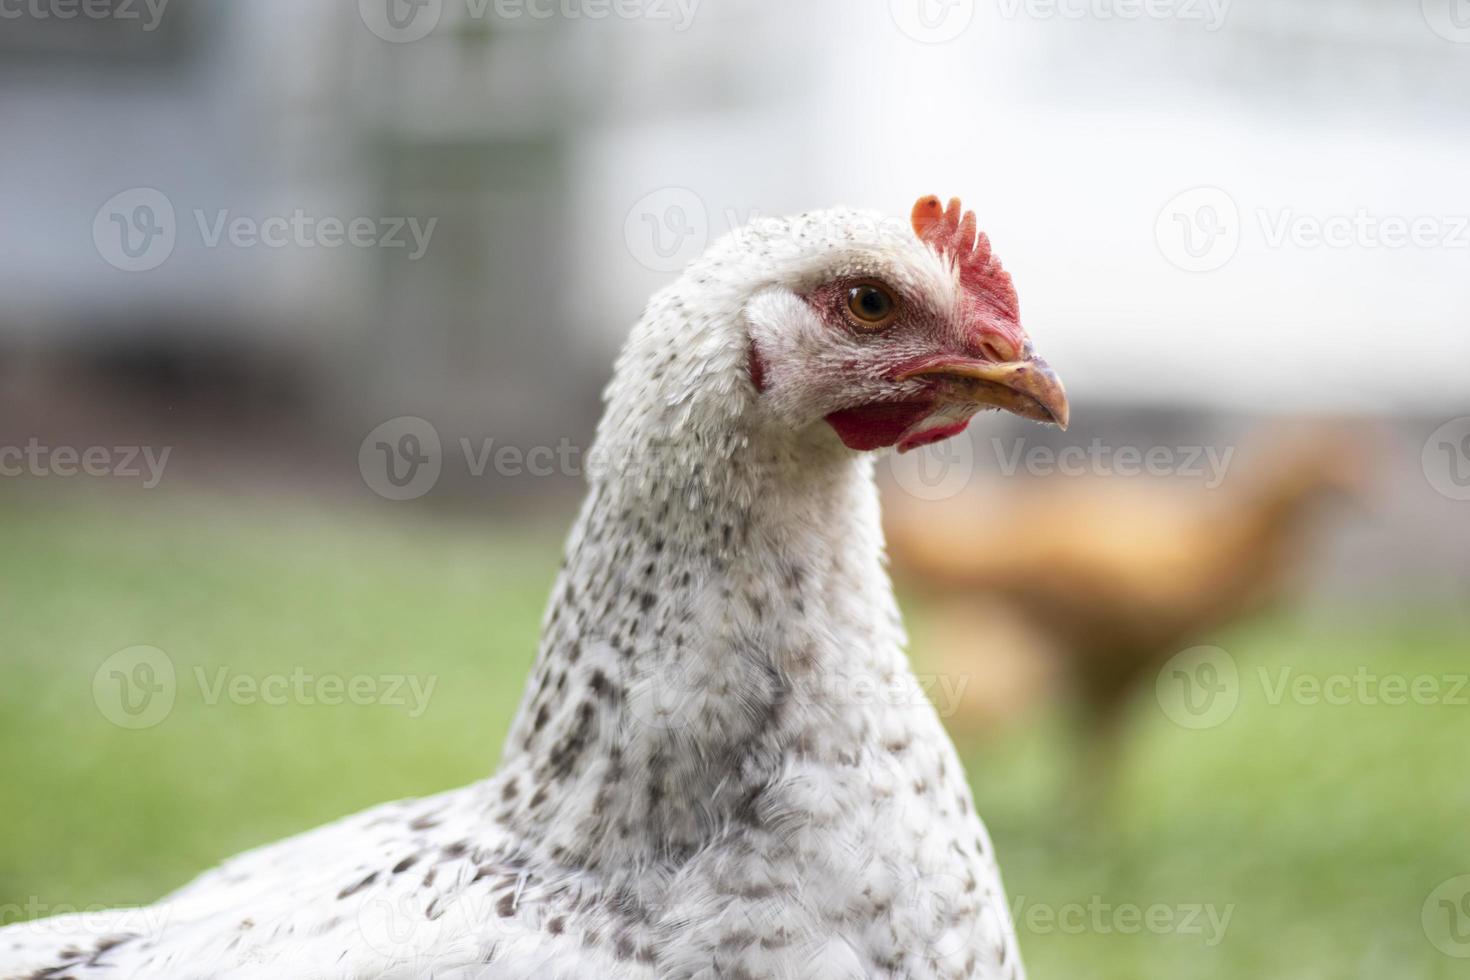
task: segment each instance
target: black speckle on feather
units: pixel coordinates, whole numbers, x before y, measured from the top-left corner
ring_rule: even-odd
[[[346,899],[372,884],[378,879],[378,872],[373,872],[354,884],[348,886],[341,890],[337,896],[338,900]]]

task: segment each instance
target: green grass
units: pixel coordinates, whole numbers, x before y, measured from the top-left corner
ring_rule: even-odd
[[[0,508],[0,799],[0,923],[70,907],[148,902],[226,856],[386,799],[452,788],[492,771],[534,647],[541,607],[558,558],[561,528],[508,530],[460,521],[384,521],[381,509],[365,515],[156,504],[115,513],[89,505],[32,502]],[[1239,707],[1226,723],[1200,732],[1176,727],[1143,691],[1124,731],[1106,793],[1084,790],[1065,710],[1053,707],[990,741],[961,747],[1001,857],[1032,978],[1131,980],[1160,977],[1440,980],[1468,975],[1470,962],[1445,956],[1426,939],[1420,912],[1436,884],[1470,871],[1470,706],[1270,703],[1257,671],[1291,665],[1297,672],[1461,675],[1470,670],[1470,625],[1461,612],[1403,611],[1260,620],[1216,639],[1236,657],[1243,679]],[[435,688],[419,718],[404,704],[206,703],[220,668],[257,677],[301,670],[316,677],[411,675]],[[165,650],[177,674],[177,702],[161,724],[135,731],[113,725],[94,702],[93,677],[110,654],[138,644]],[[1156,916],[1154,928],[1134,924],[1130,907]],[[1205,912],[1231,916],[1218,937]]]
[[[552,540],[440,523],[399,527],[295,516],[147,511],[121,518],[100,511],[0,511],[0,604],[5,682],[0,691],[0,795],[13,804],[0,809],[0,903],[24,903],[31,895],[50,905],[148,901],[229,854],[389,798],[435,792],[491,772],[535,647],[540,610],[559,556]],[[409,675],[434,685],[426,712],[411,718],[411,705],[206,701],[221,667],[258,677],[302,671],[315,677]],[[139,644],[163,649],[175,665],[178,692],[172,714],[151,729],[126,730],[109,723],[93,701],[93,676],[110,653]]]
[[[1212,730],[1190,731],[1175,726],[1158,708],[1151,691],[1141,692],[1125,732],[1111,792],[1098,801],[1070,785],[1079,775],[1066,725],[1056,714],[965,755],[981,810],[993,828],[1011,893],[1051,907],[1158,903],[1176,911],[1199,902],[1231,916],[1222,941],[1181,931],[1121,933],[1105,911],[1102,928],[1067,934],[1043,922],[1042,935],[1021,935],[1033,977],[1168,977],[1383,978],[1436,980],[1467,975],[1470,962],[1443,955],[1426,937],[1420,914],[1431,891],[1446,879],[1470,873],[1470,781],[1465,778],[1466,749],[1470,746],[1470,709],[1465,702],[1426,705],[1273,703],[1262,669],[1273,684],[1282,665],[1320,677],[1366,668],[1377,675],[1450,677],[1449,694],[1470,669],[1470,636],[1463,622],[1442,613],[1433,626],[1423,620],[1329,625],[1304,619],[1277,619],[1240,628],[1219,639],[1241,666],[1240,703],[1230,719]]]

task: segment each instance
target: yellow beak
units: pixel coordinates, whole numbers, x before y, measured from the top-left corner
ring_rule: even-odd
[[[1056,374],[1044,360],[1033,356],[1023,360],[1001,363],[963,358],[949,359],[928,364],[899,376],[900,381],[922,376],[940,378],[950,383],[950,394],[958,400],[999,408],[1025,418],[1056,424],[1065,431],[1069,418],[1069,406],[1063,386]]]

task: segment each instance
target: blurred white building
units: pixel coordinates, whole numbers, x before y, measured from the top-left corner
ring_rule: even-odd
[[[976,210],[1019,285],[1026,320],[1081,400],[1283,408],[1361,407],[1437,411],[1464,404],[1463,365],[1469,362],[1470,216],[1470,44],[1451,41],[1457,21],[1433,17],[1434,1],[1165,0],[1163,17],[1125,16],[1119,0],[880,0],[782,5],[744,0],[648,0],[642,17],[594,16],[596,1],[380,0],[400,18],[433,17],[421,38],[393,41],[372,30],[379,0],[326,4],[171,0],[153,31],[122,20],[7,19],[0,34],[1,124],[0,163],[13,178],[0,187],[1,343],[32,348],[138,342],[262,347],[300,368],[331,414],[354,419],[420,413],[459,431],[554,434],[582,421],[620,335],[683,253],[753,215],[847,202],[901,213],[919,193],[961,194]],[[197,215],[437,219],[424,256],[410,261],[407,248],[210,247]],[[146,272],[121,272],[93,244],[94,219],[110,196],[138,186],[162,191],[176,211],[177,240],[166,262]],[[1386,242],[1382,223],[1424,221],[1429,229],[1417,245]],[[1345,245],[1306,241],[1345,224]]]

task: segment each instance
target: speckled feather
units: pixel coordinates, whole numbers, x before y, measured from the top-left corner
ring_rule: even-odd
[[[235,858],[152,907],[33,922],[0,930],[0,976],[48,978],[357,978],[691,980],[1019,979],[1024,976],[994,856],[952,745],[909,669],[901,623],[886,571],[871,457],[845,449],[821,417],[842,398],[893,397],[894,383],[864,369],[860,340],[836,337],[799,297],[821,282],[876,275],[941,312],[963,304],[962,266],[900,221],[842,209],[759,222],[725,237],[650,303],[619,358],[591,462],[590,486],[547,610],[541,645],[499,772],[488,780],[431,798],[391,803]],[[749,376],[753,342],[769,375],[759,392]]]

